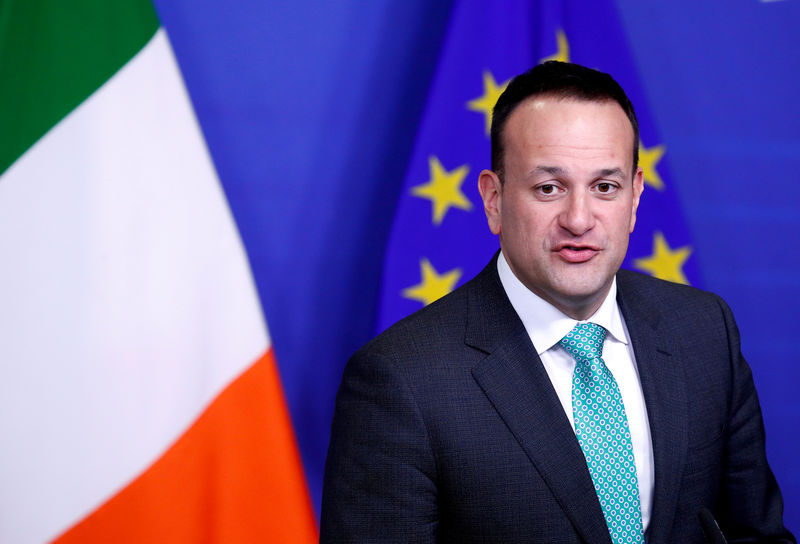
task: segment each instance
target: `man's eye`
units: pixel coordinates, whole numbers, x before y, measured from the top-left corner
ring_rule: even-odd
[[[607,194],[613,192],[616,188],[615,184],[604,182],[602,182],[596,185],[598,192],[605,194]]]
[[[539,191],[544,194],[546,195],[550,195],[554,193],[556,189],[555,185],[547,184],[545,185],[539,186]]]

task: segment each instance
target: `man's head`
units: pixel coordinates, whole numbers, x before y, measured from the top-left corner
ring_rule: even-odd
[[[632,104],[619,84],[608,74],[576,64],[553,61],[547,61],[514,78],[499,98],[494,108],[491,127],[491,167],[503,180],[503,169],[504,147],[503,134],[505,125],[509,117],[520,103],[534,96],[550,96],[555,98],[594,102],[614,101],[621,107],[631,124],[634,136],[632,148],[633,170],[638,166],[639,138],[638,121]]]
[[[490,229],[499,236],[502,251],[516,277],[529,289],[573,318],[586,320],[601,305],[626,254],[629,235],[635,225],[636,211],[643,186],[642,170],[636,166],[637,132],[633,109],[619,86],[607,75],[579,66],[561,63],[546,63],[513,80],[498,101],[492,128],[494,167],[501,172],[486,170],[480,173],[479,186]],[[501,141],[496,154],[495,140]]]

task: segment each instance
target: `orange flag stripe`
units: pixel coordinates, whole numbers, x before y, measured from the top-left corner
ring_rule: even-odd
[[[273,354],[271,348],[262,357],[222,391],[185,433],[148,469],[104,504],[54,541],[59,544],[168,542],[172,543],[315,542],[318,537],[315,521],[291,424]]]

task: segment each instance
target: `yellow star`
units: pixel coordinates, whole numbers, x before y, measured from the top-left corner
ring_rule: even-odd
[[[426,258],[420,259],[421,278],[421,282],[414,286],[407,288],[402,291],[402,295],[407,298],[419,301],[426,305],[431,303],[452,291],[461,276],[462,272],[459,268],[454,269],[444,274],[439,275]]]
[[[502,85],[498,85],[493,76],[487,69],[483,73],[483,79],[484,93],[482,96],[472,100],[467,103],[468,109],[485,114],[485,130],[486,136],[490,134],[493,109],[500,95],[506,88],[508,81],[504,82]]]
[[[659,145],[646,149],[640,141],[639,156],[639,162],[643,170],[644,180],[647,184],[658,190],[663,190],[664,184],[657,170],[657,166],[665,151],[665,145]]]
[[[446,171],[436,156],[429,156],[429,162],[430,180],[426,183],[412,188],[412,195],[431,200],[432,206],[432,217],[434,224],[439,225],[450,207],[454,207],[469,211],[473,205],[461,190],[461,186],[469,170],[468,165],[463,165],[450,172]]]
[[[633,265],[640,270],[647,272],[656,277],[665,280],[689,285],[689,283],[682,271],[682,267],[692,251],[691,246],[686,246],[673,250],[668,245],[662,233],[657,231],[654,235],[653,253],[650,257],[635,259]]]
[[[565,33],[563,30],[559,29],[556,34],[557,48],[558,48],[556,53],[540,60],[543,63],[551,60],[565,62],[570,62],[569,49],[569,44]]]

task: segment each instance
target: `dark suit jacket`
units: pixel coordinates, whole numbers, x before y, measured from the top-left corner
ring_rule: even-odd
[[[496,257],[478,276],[454,292],[396,324],[358,351],[347,364],[338,394],[326,467],[321,517],[321,542],[474,542],[609,543],[610,538],[579,444],[529,336],[504,292],[496,271]],[[763,422],[749,367],[741,355],[738,331],[728,306],[715,295],[622,270],[617,275],[619,304],[631,336],[647,408],[654,450],[655,476],[652,517],[647,535],[650,544],[705,542],[698,521],[699,508],[710,508],[731,542],[795,542],[782,524],[782,498],[765,458]]]

